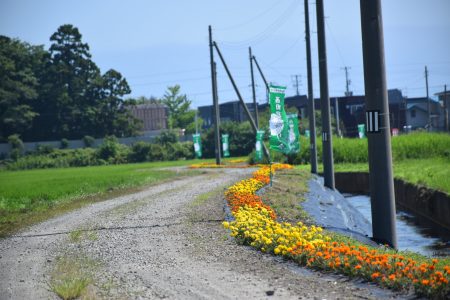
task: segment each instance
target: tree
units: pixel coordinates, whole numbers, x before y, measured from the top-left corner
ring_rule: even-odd
[[[168,107],[169,113],[169,128],[186,128],[189,124],[193,122],[195,117],[195,113],[190,112],[190,107],[191,101],[186,98],[188,97],[184,94],[179,95],[180,89],[180,85],[176,85],[172,87],[169,87],[161,101],[164,104]]]
[[[100,92],[97,121],[98,121],[98,128],[102,128],[102,135],[113,134],[117,136],[126,136],[135,135],[141,127],[140,121],[133,117],[127,107],[134,104],[123,101],[123,96],[132,92],[125,78],[122,77],[121,73],[113,69],[109,69],[102,77],[102,88]]]
[[[32,109],[32,104],[38,95],[36,88],[38,81],[33,71],[35,60],[33,57],[39,50],[43,51],[41,47],[34,47],[15,39],[11,39],[5,36],[0,36],[0,140],[5,141],[8,136],[14,134],[22,134],[32,126],[32,121],[38,114]]]

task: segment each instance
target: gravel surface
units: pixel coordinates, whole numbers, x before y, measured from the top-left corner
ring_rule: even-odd
[[[209,171],[202,175],[160,184],[137,193],[95,204],[40,224],[9,238],[0,240],[0,299],[55,299],[59,298],[50,290],[48,283],[58,257],[73,257],[95,262],[92,273],[93,283],[88,289],[89,296],[94,299],[157,299],[161,298],[176,299],[352,299],[399,298],[400,296],[369,284],[349,280],[345,277],[323,274],[298,267],[293,263],[258,252],[248,247],[237,245],[220,224],[224,217],[223,192],[225,187],[250,174],[253,169],[221,169]],[[79,238],[75,238],[71,231],[80,232]]]

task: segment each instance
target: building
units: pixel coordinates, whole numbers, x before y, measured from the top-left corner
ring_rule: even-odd
[[[442,125],[443,130],[448,131],[450,130],[449,127],[449,111],[450,95],[450,91],[449,91],[445,89],[444,91],[434,94],[437,96],[442,108],[443,118],[442,123],[443,127]]]
[[[438,101],[431,99],[428,101],[426,97],[422,97],[418,98],[406,98],[406,122],[408,126],[411,126],[411,129],[425,128],[429,128],[428,113],[428,102],[430,102],[431,120],[431,124],[432,130],[436,130],[443,127],[443,120],[444,114],[440,104]]]
[[[167,129],[168,127],[168,109],[165,105],[156,103],[147,103],[145,104],[139,104],[135,106],[130,107],[130,111],[133,116],[138,119],[142,121],[143,125],[142,131],[145,133],[151,131]]]
[[[239,122],[247,121],[248,119],[243,106],[241,105],[240,101],[232,101],[219,104],[220,122],[232,121]],[[203,120],[203,128],[206,129],[210,127],[214,124],[214,105],[209,105],[207,106],[198,106],[199,115]],[[253,103],[245,103],[252,116],[254,115],[254,108],[255,108]]]

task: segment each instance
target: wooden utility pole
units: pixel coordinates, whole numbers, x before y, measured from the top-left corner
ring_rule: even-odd
[[[427,105],[428,115],[428,131],[430,131],[432,130],[431,115],[431,104],[429,96],[428,76],[428,74],[427,65],[426,67],[425,65],[425,72],[426,90]]]
[[[397,248],[395,217],[395,200],[392,164],[391,142],[388,99],[385,72],[384,45],[381,6],[381,0],[360,0],[362,36],[365,90],[366,126],[368,141],[369,175],[369,182],[371,202],[373,238],[378,242],[388,244],[392,247]]]
[[[213,46],[214,46],[224,67],[227,74],[239,100],[248,118],[254,132],[256,134],[258,129],[253,119],[251,114],[246,105],[242,97],[229,69],[216,42],[213,42]],[[265,144],[263,142],[262,144],[263,148],[266,155],[269,161],[271,161],[270,156],[270,154]]]
[[[255,85],[254,78],[253,65],[253,61],[251,47],[249,47],[249,54],[250,66],[251,76],[252,94],[253,98],[254,112],[256,127],[259,128],[258,108],[257,106],[256,99]]]
[[[310,141],[310,155],[311,173],[317,174],[317,154],[316,139],[315,116],[315,106],[313,94],[312,68],[311,55],[310,37],[309,14],[309,5],[308,0],[304,0],[305,26],[305,39],[306,45],[307,67],[308,93],[308,111],[309,119]]]
[[[335,189],[334,168],[332,146],[332,138],[330,112],[330,103],[328,85],[327,63],[325,31],[324,12],[323,0],[316,0],[317,21],[318,41],[319,71],[321,103],[322,125],[323,162],[324,168],[324,185],[331,189]]]
[[[214,125],[215,131],[214,135],[215,139],[215,150],[216,164],[219,165],[221,164],[221,160],[220,129],[220,115],[218,101],[217,90],[216,83],[217,85],[215,66],[213,51],[212,32],[211,26],[209,26],[209,39],[210,57],[211,73],[212,87],[213,107]]]

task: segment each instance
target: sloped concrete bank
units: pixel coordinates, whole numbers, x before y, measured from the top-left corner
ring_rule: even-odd
[[[450,195],[443,192],[412,184],[399,179],[394,179],[396,206],[401,209],[409,212],[418,217],[418,221],[427,222],[434,225],[438,229],[444,229],[450,232]],[[340,173],[335,173],[335,181],[336,187],[340,192],[356,194],[369,194],[369,174],[364,172],[342,172]]]

